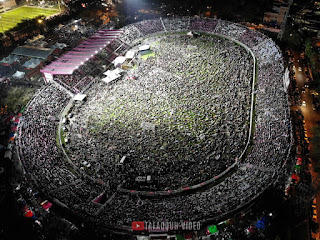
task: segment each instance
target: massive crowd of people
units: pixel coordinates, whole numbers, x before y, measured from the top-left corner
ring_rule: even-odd
[[[57,128],[62,111],[70,99],[66,93],[51,84],[39,91],[27,107],[20,125],[18,139],[21,157],[26,169],[47,194],[57,199],[81,216],[90,216],[104,224],[119,225],[130,225],[133,220],[157,221],[204,220],[208,218],[219,218],[250,202],[273,183],[284,162],[290,143],[288,111],[285,93],[282,89],[283,64],[280,52],[272,40],[263,35],[226,21],[197,19],[184,18],[145,21],[125,27],[119,39],[129,45],[150,34],[166,31],[174,31],[175,22],[178,30],[196,30],[225,34],[240,41],[251,49],[257,59],[257,80],[255,88],[255,120],[251,149],[243,159],[238,159],[236,170],[211,187],[188,194],[168,196],[164,198],[155,197],[146,199],[137,194],[128,194],[117,190],[119,186],[131,187],[128,176],[146,175],[158,174],[159,184],[156,189],[193,183],[208,179],[232,164],[246,144],[249,125],[253,60],[248,52],[232,42],[209,36],[202,36],[190,39],[182,35],[161,38],[152,45],[157,57],[137,61],[137,68],[129,71],[119,82],[109,85],[97,82],[87,90],[88,102],[75,104],[66,122],[70,122],[66,129],[71,132],[66,148],[71,160],[78,168],[80,173],[75,172],[61,154],[57,145]],[[128,165],[123,169],[114,168],[124,155],[128,158],[123,163]],[[108,51],[98,54],[99,58],[106,56]],[[102,193],[104,201],[97,200]],[[229,35],[223,28],[228,28]]]
[[[98,217],[101,222],[112,224],[117,224],[120,220],[123,225],[128,226],[131,222],[136,220],[156,222],[159,221],[176,221],[178,222],[182,220],[187,221],[214,219],[227,214],[253,200],[264,190],[275,176],[276,173],[271,171],[263,171],[254,167],[249,167],[245,165],[241,165],[237,172],[229,177],[219,184],[207,190],[187,195],[179,195],[163,198],[142,198],[138,195],[117,193],[107,207],[103,208]],[[111,212],[114,214],[107,214]]]
[[[110,174],[110,169],[115,168],[123,156],[127,157],[126,185],[135,185],[135,178],[139,176],[151,175],[154,185],[159,185],[153,189],[163,188],[171,189],[190,184],[200,183],[209,179],[223,171],[234,162],[244,148],[248,134],[248,126],[250,111],[250,93],[253,70],[253,61],[251,56],[239,46],[229,41],[223,41],[217,38],[209,37],[190,38],[186,36],[177,35],[168,37],[161,40],[152,48],[157,57],[147,61],[141,59],[137,62],[138,68],[127,72],[128,76],[136,77],[119,82],[116,86],[104,89],[102,84],[92,87],[86,103],[75,107],[73,117],[69,125],[71,137],[83,134],[82,138],[73,137],[71,144],[73,158],[86,159],[92,164],[108,165],[108,169],[100,168],[99,175],[104,181],[116,179],[118,173]],[[141,126],[144,122],[154,124],[156,128],[154,132],[147,130]],[[102,148],[99,143],[103,143],[108,148]]]
[[[81,70],[77,70],[71,75],[60,75],[58,74],[54,75],[53,80],[57,82],[62,86],[68,90],[72,93],[76,94],[82,92],[93,79],[93,77],[88,76],[83,72]],[[92,67],[91,71],[93,69]]]
[[[33,176],[37,179],[37,183],[45,189],[49,190],[54,189],[58,186],[64,185],[73,181],[74,177],[72,173],[68,171],[60,157],[57,144],[56,144],[57,124],[59,120],[60,111],[65,107],[69,99],[64,92],[52,86],[47,86],[40,91],[30,103],[25,111],[19,127],[19,138],[20,156],[27,170],[33,173]]]

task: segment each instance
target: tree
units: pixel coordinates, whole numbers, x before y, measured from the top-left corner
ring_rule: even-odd
[[[292,48],[296,49],[300,49],[303,42],[303,40],[297,31],[296,31],[291,28],[287,27],[284,31],[283,38],[282,40],[289,46]]]
[[[316,54],[313,48],[312,43],[312,39],[308,38],[305,43],[305,54],[310,60],[315,57]]]

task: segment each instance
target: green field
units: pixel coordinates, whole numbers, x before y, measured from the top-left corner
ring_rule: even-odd
[[[149,58],[150,57],[155,57],[155,53],[153,51],[149,50],[147,51],[145,51],[145,53],[141,55],[141,58],[145,60]]]
[[[53,9],[34,7],[23,6],[6,12],[0,14],[1,17],[0,22],[0,32],[2,33],[14,27],[23,20],[26,19],[31,19],[41,15],[43,15],[47,16],[55,14],[59,12],[59,10],[55,9]]]

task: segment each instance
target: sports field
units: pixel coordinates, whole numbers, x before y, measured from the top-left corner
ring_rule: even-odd
[[[145,60],[149,58],[150,57],[155,57],[155,53],[153,51],[149,50],[147,51],[144,52],[146,53],[141,54],[141,58]]]
[[[55,14],[59,12],[59,10],[57,9],[33,7],[24,6],[0,14],[1,18],[0,19],[0,32],[2,33],[14,27],[23,20],[26,19],[31,19],[41,15],[43,15],[47,16]]]

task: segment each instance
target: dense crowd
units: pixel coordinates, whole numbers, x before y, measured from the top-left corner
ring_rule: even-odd
[[[234,24],[230,24],[229,22],[225,21],[219,21],[219,23],[216,28],[215,31],[215,33],[218,33],[224,36],[230,37],[230,38],[238,40],[239,36],[243,36],[242,35],[246,29],[245,27],[240,25]]]
[[[102,185],[94,182],[87,182],[86,178],[73,171],[70,165],[68,165],[62,157],[57,145],[56,139],[57,129],[61,112],[66,106],[70,99],[69,95],[53,85],[48,85],[36,94],[34,98],[29,104],[26,109],[23,117],[19,126],[19,135],[18,139],[20,156],[26,170],[31,173],[38,186],[50,196],[57,198],[62,202],[76,209],[78,208],[82,209],[81,203],[88,208],[93,205],[92,200],[104,191]]]
[[[68,116],[71,143],[66,145],[71,160],[80,170],[79,174],[71,170],[71,166],[61,157],[56,140],[57,128],[61,112],[70,100],[67,94],[52,85],[48,85],[37,94],[27,107],[19,128],[20,132],[19,137],[20,155],[27,171],[33,175],[37,183],[50,195],[58,199],[81,216],[90,216],[104,224],[119,225],[129,225],[135,220],[163,221],[198,220],[221,217],[252,201],[274,181],[285,159],[290,144],[288,112],[285,92],[282,91],[283,64],[280,51],[271,40],[258,33],[243,28],[235,24],[218,20],[210,20],[181,18],[146,21],[125,27],[120,40],[131,46],[140,37],[160,31],[174,31],[174,23],[179,23],[176,30],[191,30],[208,31],[227,35],[242,42],[250,47],[258,61],[257,82],[255,88],[255,125],[251,150],[243,161],[239,160],[235,171],[220,182],[208,189],[188,194],[171,196],[164,198],[143,198],[135,194],[127,194],[117,191],[118,185],[130,186],[130,179],[138,174],[156,174],[161,188],[199,182],[214,176],[232,164],[246,144],[251,98],[251,86],[253,66],[252,59],[248,53],[232,42],[207,36],[189,39],[183,35],[169,38],[161,38],[153,47],[153,51],[161,57],[150,58],[145,61],[137,60],[137,68],[127,72],[128,78],[124,78],[115,84],[107,85],[96,83],[87,90],[88,99],[86,103],[74,104],[73,115]],[[118,171],[115,166],[123,156],[127,156],[128,167]],[[106,49],[98,54],[98,59],[110,56]],[[104,200],[95,201],[102,193]],[[229,35],[223,29],[228,27]],[[189,121],[182,121],[187,117]]]
[[[146,25],[144,21],[136,23],[135,26],[143,35],[147,35],[160,32],[165,30],[164,29],[162,23],[160,19],[156,19],[152,20],[148,20],[148,22]]]
[[[123,32],[124,31],[119,37],[120,40],[130,45],[132,42],[138,39],[143,36],[141,32],[139,31],[135,25],[129,25],[122,28]]]
[[[102,222],[113,224],[121,222],[124,225],[130,225],[132,221],[136,220],[157,222],[158,221],[185,221],[215,219],[231,212],[253,200],[270,184],[272,178],[275,177],[275,172],[269,171],[263,171],[254,167],[249,167],[242,164],[236,173],[228,177],[221,183],[207,190],[187,195],[178,195],[167,198],[142,198],[136,195],[117,193],[110,203],[98,216],[99,220]],[[110,212],[115,214],[106,214]]]
[[[286,95],[281,85],[282,84],[283,68],[282,61],[277,58],[280,57],[276,54],[270,63],[264,63],[264,59],[259,55],[257,55],[259,60],[258,69],[258,76],[259,82],[256,91],[256,103],[255,114],[256,112],[254,143],[252,151],[245,161],[254,165],[274,169],[279,169],[279,168],[283,162],[283,158],[290,146],[290,137],[289,133],[290,125],[288,104],[286,99]],[[277,81],[278,85],[274,85],[274,81]],[[274,52],[270,51],[270,55]]]
[[[121,41],[117,39],[113,40],[108,46],[107,49],[110,50],[111,53],[115,52],[116,53],[121,54],[129,48],[129,46]]]
[[[173,31],[174,32],[180,31],[184,31],[189,28],[190,20],[190,18],[184,17],[180,17],[182,18],[177,18],[169,19],[167,18],[163,19],[164,27],[165,25],[165,30],[169,32]]]
[[[47,86],[39,92],[29,105],[25,112],[19,128],[20,131],[19,138],[20,153],[22,161],[29,172],[32,172],[37,179],[38,184],[49,190],[73,181],[74,177],[72,173],[67,170],[60,156],[56,142],[57,125],[59,120],[60,111],[65,107],[69,99],[65,93],[52,86]]]
[[[251,29],[246,29],[241,35],[239,39],[239,41],[245,44],[249,47],[252,48],[257,45],[260,44],[262,44],[264,40],[268,39],[267,38],[266,36],[256,31],[250,30]]]
[[[110,169],[114,168],[123,156],[127,157],[129,167],[126,173],[127,185],[135,185],[135,178],[142,175],[151,175],[157,188],[176,188],[183,185],[199,183],[207,180],[217,175],[231,165],[240,154],[246,144],[250,107],[250,92],[253,68],[252,58],[241,48],[230,42],[211,37],[189,38],[185,36],[179,37],[170,36],[159,41],[152,49],[158,57],[147,60],[139,60],[137,69],[127,72],[128,76],[135,76],[135,78],[120,82],[116,86],[102,90],[101,84],[91,88],[87,101],[84,105],[76,106],[73,113],[74,117],[70,123],[70,131],[72,136],[84,135],[85,141],[80,138],[73,137],[74,141],[70,143],[72,147],[72,156],[80,160],[85,159],[107,165],[107,169],[102,168],[99,175],[104,181],[116,179],[118,173],[110,174]],[[153,133],[141,127],[143,122],[149,122],[156,125],[156,129]],[[102,148],[99,143],[102,143],[109,148]]]
[[[86,76],[86,74],[80,70],[76,70],[72,75],[58,75],[60,74],[54,75],[54,76],[53,80],[57,82],[62,86],[68,90],[72,93],[76,94],[82,92],[88,85],[93,79],[92,77],[88,76]]]
[[[219,21],[211,19],[210,20],[202,19],[195,19],[190,21],[190,30],[198,30],[206,32],[214,32],[216,27]]]

